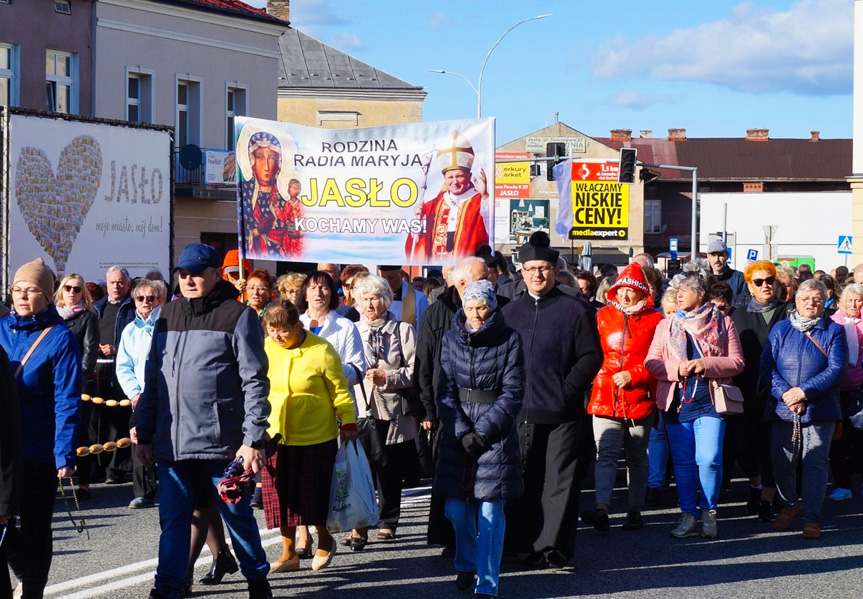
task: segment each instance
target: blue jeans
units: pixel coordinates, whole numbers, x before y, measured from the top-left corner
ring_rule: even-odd
[[[716,510],[722,479],[722,458],[725,423],[722,418],[703,416],[693,421],[676,424],[667,424],[666,428],[674,467],[674,473],[681,511],[698,517],[699,513],[696,508],[696,500],[699,482],[702,490],[701,509]]]
[[[218,496],[217,485],[223,477],[227,462],[222,460],[184,460],[178,461],[158,460],[159,488],[159,512],[161,529],[158,564],[155,579],[155,589],[168,597],[178,597],[184,585],[184,578],[189,561],[191,516],[201,491],[205,491],[220,511],[232,539],[234,551],[240,563],[241,571],[247,580],[265,579],[269,572],[269,565],[262,546],[257,522],[250,506],[251,494],[247,494],[238,504],[227,504]]]
[[[477,583],[475,592],[494,596],[498,596],[500,564],[502,556],[505,528],[504,501],[482,502],[472,501],[468,503],[462,500],[447,498],[445,512],[447,517],[452,523],[456,536],[455,567],[458,572],[477,572]]]
[[[648,487],[665,487],[667,463],[669,452],[669,447],[667,433],[663,415],[661,409],[658,413],[658,427],[650,429],[650,436],[648,444],[648,454],[649,468]]]

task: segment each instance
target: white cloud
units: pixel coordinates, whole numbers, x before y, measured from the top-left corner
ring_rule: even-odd
[[[612,105],[639,110],[643,110],[654,104],[672,104],[681,100],[681,96],[675,96],[671,94],[644,94],[633,90],[629,90],[608,98],[607,102]]]
[[[710,83],[745,92],[789,91],[794,93],[812,95],[847,94],[851,92],[853,47],[853,2],[842,0],[798,0],[785,12],[755,8],[749,3],[737,5],[726,19],[685,29],[679,29],[666,36],[649,36],[633,42],[619,36],[605,43],[593,54],[592,67],[594,76],[604,79],[640,74],[659,79]]]
[[[346,32],[337,33],[330,36],[330,45],[343,51],[348,50],[361,50],[364,46],[361,38],[357,34]]]
[[[448,18],[443,12],[436,12],[432,14],[429,24],[430,28],[434,30],[441,30],[454,23],[450,18]]]

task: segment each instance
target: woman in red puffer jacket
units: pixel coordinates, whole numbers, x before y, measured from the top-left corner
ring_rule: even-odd
[[[654,399],[650,394],[651,378],[643,364],[662,314],[654,308],[647,280],[641,267],[635,262],[626,267],[607,294],[608,305],[597,312],[597,322],[604,354],[603,364],[594,382],[588,412],[593,415],[593,428],[597,451],[595,471],[596,487],[596,510],[582,512],[582,521],[601,531],[609,531],[608,512],[616,475],[619,449],[624,436],[629,485],[629,508],[623,530],[637,530],[643,527],[641,508],[645,499],[649,469],[647,455],[648,440],[654,417]]]

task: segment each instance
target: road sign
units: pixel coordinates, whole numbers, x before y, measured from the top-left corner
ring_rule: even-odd
[[[672,252],[677,252],[678,250],[678,238],[670,238],[669,241],[669,251]]]
[[[852,244],[853,238],[850,236],[838,236],[838,253],[843,254],[852,254]]]
[[[758,256],[758,250],[756,249],[749,249],[747,252],[747,260],[752,261],[756,261]]]

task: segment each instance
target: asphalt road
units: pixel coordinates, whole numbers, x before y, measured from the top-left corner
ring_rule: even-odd
[[[576,557],[571,568],[560,570],[525,570],[516,562],[503,562],[501,598],[617,597],[689,597],[863,598],[863,502],[857,486],[854,499],[837,503],[825,501],[824,535],[817,542],[801,539],[802,519],[786,533],[774,533],[771,527],[745,514],[746,482],[735,480],[728,499],[719,509],[719,534],[716,539],[671,539],[668,534],[678,520],[673,488],[668,491],[668,506],[645,511],[645,529],[632,532],[623,531],[625,490],[615,490],[611,533],[599,533],[582,525],[579,530]],[[147,598],[155,568],[159,533],[157,509],[129,510],[126,506],[132,497],[131,484],[116,486],[93,485],[93,499],[83,506],[90,537],[76,532],[59,500],[55,517],[55,553],[46,598]],[[428,487],[405,491],[401,525],[396,541],[370,543],[364,552],[353,553],[341,547],[331,567],[316,573],[305,560],[299,572],[277,575],[271,579],[276,597],[392,598],[415,597],[430,598],[466,596],[455,590],[452,561],[439,557],[439,548],[425,545],[425,525],[429,495]],[[216,587],[195,586],[195,596],[228,599],[247,597],[246,586],[238,572]],[[257,512],[268,557],[275,559],[282,551],[277,531],[265,531],[262,512]],[[206,548],[195,573],[198,579],[208,570],[210,560]],[[592,505],[593,492],[585,491],[583,504]]]

